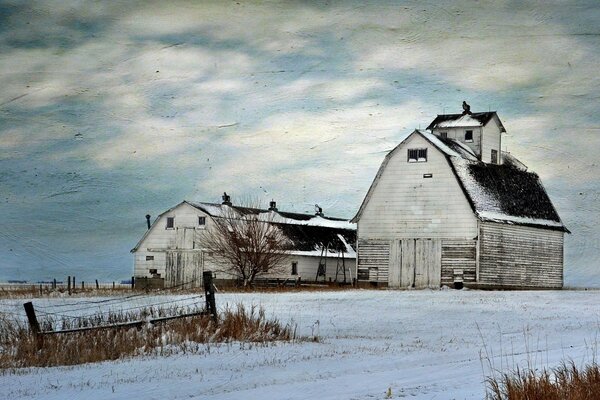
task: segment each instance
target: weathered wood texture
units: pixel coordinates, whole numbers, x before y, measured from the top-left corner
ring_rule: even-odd
[[[170,287],[181,286],[185,288],[198,287],[202,285],[202,274],[203,270],[202,259],[202,253],[198,251],[171,250],[166,252],[166,259],[165,286]]]
[[[365,240],[378,239],[391,240],[409,238],[415,239],[424,238],[472,238],[477,236],[477,220],[456,179],[444,155],[420,135],[414,134],[401,145],[395,149],[383,166],[379,176],[374,183],[358,222],[358,237]],[[427,162],[407,162],[407,150],[412,148],[427,148],[428,154]],[[432,174],[431,178],[425,178],[424,174]]]
[[[367,281],[381,283],[386,283],[390,287],[403,288],[414,287],[419,288],[440,286],[441,268],[441,239],[403,239],[391,241],[359,241],[358,276],[359,281]]]
[[[479,276],[480,285],[489,285],[497,287],[520,287],[559,288],[563,287],[563,245],[564,233],[560,231],[521,226],[485,222],[481,224],[480,238],[481,242]]]
[[[367,241],[358,241],[358,281],[384,282],[388,282],[388,270],[390,254],[390,242],[385,240],[371,240]]]
[[[454,240],[448,239],[442,241],[441,256],[441,285],[452,285],[456,281],[467,283],[474,283],[476,280],[476,250],[477,240]]]

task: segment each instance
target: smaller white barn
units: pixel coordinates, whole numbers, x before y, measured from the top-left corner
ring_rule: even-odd
[[[220,218],[227,214],[229,208],[244,214],[251,213],[271,224],[276,224],[284,233],[291,244],[287,265],[282,268],[285,272],[267,278],[296,280],[300,278],[303,282],[343,282],[350,283],[356,278],[355,261],[356,225],[347,220],[325,216],[320,211],[313,215],[279,211],[273,201],[268,210],[233,206],[226,197],[221,204],[184,201],[164,212],[158,216],[131,251],[134,255],[134,275],[137,281],[153,287],[171,287],[181,285],[188,287],[200,286],[203,270],[217,271],[216,267],[211,264],[209,256],[202,246],[202,233],[210,230],[215,218]],[[217,272],[216,279],[232,279],[231,275]]]

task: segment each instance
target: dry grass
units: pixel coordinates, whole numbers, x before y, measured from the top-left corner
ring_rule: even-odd
[[[29,332],[28,327],[25,323],[0,317],[0,369],[9,369],[27,367],[43,367],[65,365],[71,365],[117,359],[139,355],[166,355],[175,353],[203,351],[209,343],[245,342],[262,343],[280,340],[287,341],[295,339],[295,329],[288,325],[282,326],[278,320],[266,318],[263,308],[252,307],[248,310],[241,304],[232,309],[228,309],[221,313],[216,323],[208,316],[197,316],[172,320],[157,324],[146,324],[140,328],[103,329],[72,333],[43,335],[43,345]],[[142,309],[141,313],[134,315],[126,313],[111,313],[74,320],[54,320],[47,318],[40,321],[43,330],[58,326],[63,329],[87,326],[97,326],[172,314],[173,310],[165,309],[160,310]]]
[[[518,369],[512,373],[506,373],[497,378],[487,378],[488,390],[486,398],[493,400],[591,400],[600,399],[600,368],[595,362],[579,370],[572,361],[571,363],[564,363],[558,367],[549,371],[545,369],[540,373],[530,370],[524,371]]]

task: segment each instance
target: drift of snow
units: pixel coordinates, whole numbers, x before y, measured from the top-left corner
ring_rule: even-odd
[[[578,365],[593,360],[597,344],[600,291],[515,291],[511,292],[436,290],[410,291],[352,290],[324,292],[218,294],[217,300],[219,307],[240,303],[263,306],[268,316],[275,316],[283,323],[296,324],[299,335],[318,336],[320,342],[280,343],[268,346],[240,344],[201,346],[201,352],[167,357],[152,356],[72,367],[36,368],[0,375],[1,397],[8,399],[50,399],[83,398],[91,400],[144,398],[158,399],[383,399],[389,387],[393,398],[428,399],[483,399],[485,375],[519,366],[536,368],[557,366],[563,360],[571,359]],[[0,310],[21,315],[23,320],[22,301],[0,300]],[[48,307],[63,303],[64,299],[33,300],[35,305]],[[147,301],[181,301],[185,296],[162,296]]]

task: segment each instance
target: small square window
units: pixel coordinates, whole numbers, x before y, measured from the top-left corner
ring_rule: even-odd
[[[427,160],[427,150],[426,148],[424,149],[408,149],[408,162],[426,162]]]
[[[292,262],[291,267],[291,275],[298,275],[298,271],[297,267],[298,263],[296,262]]]
[[[149,269],[149,273],[155,275],[153,274],[157,274],[157,269]]]
[[[466,130],[465,133],[465,141],[468,142],[473,142],[473,131],[471,130]]]
[[[146,261],[152,261],[154,260],[154,256],[151,256],[147,255],[146,257]]]
[[[448,137],[448,133],[446,132],[440,132],[440,137],[446,139]]]
[[[174,217],[167,217],[166,228],[167,229],[173,229],[174,227]]]
[[[206,217],[202,216],[199,216],[198,219],[198,225],[203,226],[206,224]]]

